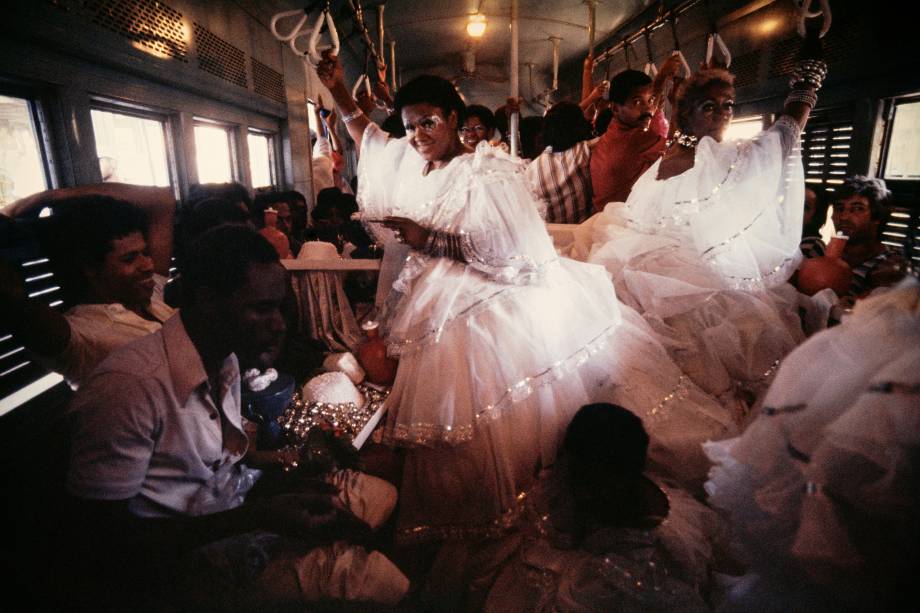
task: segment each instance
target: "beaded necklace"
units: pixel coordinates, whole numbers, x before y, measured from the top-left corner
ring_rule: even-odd
[[[690,134],[684,134],[678,130],[674,133],[673,137],[666,142],[666,147],[669,148],[675,143],[687,148],[692,149],[696,147],[699,139],[695,136]]]

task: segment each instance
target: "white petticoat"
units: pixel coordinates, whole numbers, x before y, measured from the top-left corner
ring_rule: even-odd
[[[707,466],[699,443],[731,434],[731,424],[715,401],[699,391],[671,361],[640,315],[620,305],[604,268],[558,258],[524,181],[520,162],[490,147],[456,158],[446,167],[423,176],[424,161],[402,140],[387,139],[371,126],[363,139],[358,198],[366,217],[407,216],[424,226],[461,235],[467,263],[411,252],[388,299],[385,329],[389,350],[401,360],[390,396],[384,434],[389,442],[408,446],[401,493],[400,534],[407,540],[495,533],[508,525],[517,511],[517,496],[531,484],[537,467],[551,464],[569,420],[584,403],[613,401],[641,415],[652,437],[651,460],[687,482],[701,484]],[[384,241],[387,233],[372,226]]]
[[[736,406],[734,398],[741,387],[748,401],[763,389],[781,358],[804,339],[798,314],[798,293],[785,282],[798,264],[803,191],[802,167],[797,151],[798,126],[786,117],[751,141],[720,143],[706,137],[697,145],[693,168],[667,180],[658,180],[659,160],[636,183],[626,203],[609,203],[605,210],[577,228],[572,257],[603,265],[612,273],[619,298],[639,311],[662,338],[672,358],[702,389],[721,398],[729,407]]]
[[[920,536],[916,458],[920,449],[920,286],[913,279],[898,288],[863,303],[841,326],[819,333],[786,358],[765,399],[762,412],[740,438],[706,445],[706,451],[715,464],[706,487],[711,504],[728,512],[734,524],[737,546],[751,566],[751,576],[732,593],[728,609],[746,610],[756,602],[758,610],[782,610],[811,603],[811,610],[839,610],[842,606],[873,609],[898,589],[894,587],[917,559],[916,538]]]

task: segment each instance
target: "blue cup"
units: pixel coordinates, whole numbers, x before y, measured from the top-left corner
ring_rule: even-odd
[[[295,386],[294,378],[286,374],[279,374],[278,378],[267,389],[257,392],[242,392],[243,414],[246,418],[258,424],[257,440],[259,450],[276,449],[284,445],[284,431],[278,420],[292,400]]]

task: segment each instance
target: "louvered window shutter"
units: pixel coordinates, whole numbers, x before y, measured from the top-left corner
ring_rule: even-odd
[[[33,357],[17,340],[4,325],[0,322],[0,416],[37,396],[63,380],[60,375],[50,372],[34,361]],[[63,310],[66,306],[62,299],[62,292],[54,277],[49,259],[34,256],[12,262],[19,270],[25,282],[26,291],[30,297],[43,301],[53,308]]]
[[[849,108],[834,108],[815,111],[810,117],[802,136],[802,156],[807,184],[832,192],[835,186],[842,183],[847,173],[853,129],[851,114]]]

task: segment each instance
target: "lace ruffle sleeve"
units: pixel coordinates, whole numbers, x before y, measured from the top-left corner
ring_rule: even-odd
[[[539,208],[527,184],[523,165],[503,152],[490,148],[480,147],[463,175],[450,202],[441,208],[433,221],[435,229],[449,232],[458,236],[462,259],[472,268],[499,282],[514,284],[528,284],[543,272],[545,266],[555,260],[557,256],[538,212]]]

